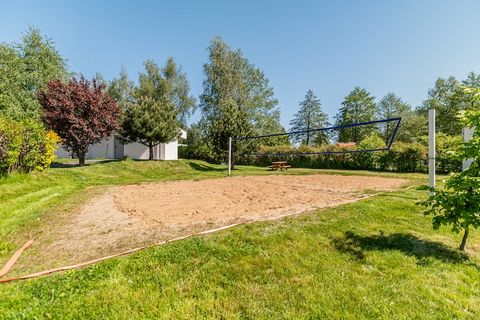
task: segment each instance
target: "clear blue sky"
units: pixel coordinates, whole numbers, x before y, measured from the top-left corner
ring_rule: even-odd
[[[213,37],[220,36],[234,48],[241,48],[249,60],[264,71],[274,88],[282,114],[282,122],[286,127],[307,89],[313,89],[321,99],[324,108],[331,117],[336,113],[344,96],[355,86],[363,86],[378,98],[391,91],[399,95],[414,106],[419,105],[437,77],[452,75],[462,79],[471,71],[480,72],[480,1],[412,0],[390,1],[209,1],[76,1],[3,1],[0,13],[0,42],[18,41],[28,25],[38,27],[54,41],[60,53],[67,58],[70,69],[90,77],[98,72],[108,79],[118,75],[121,64],[125,66],[131,77],[136,78],[144,60],[151,59],[163,64],[168,56],[173,56],[186,72],[191,84],[193,94],[198,97],[202,89],[203,74],[202,66],[207,60],[206,48]]]

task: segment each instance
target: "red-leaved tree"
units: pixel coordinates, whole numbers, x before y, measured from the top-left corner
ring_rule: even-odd
[[[113,98],[109,96],[105,90],[105,85],[94,80],[90,82],[81,75],[80,79],[73,78],[66,83],[56,80],[48,82],[45,90],[37,93],[38,98],[43,108],[43,120],[46,125],[58,134],[67,150],[73,152],[79,159],[79,166],[85,165],[85,158],[89,145],[97,143],[111,134],[119,127],[119,120],[121,111]]]

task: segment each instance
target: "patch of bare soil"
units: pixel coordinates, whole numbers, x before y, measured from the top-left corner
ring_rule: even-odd
[[[80,211],[68,216],[60,223],[50,226],[34,244],[36,248],[23,258],[16,272],[37,270],[81,262],[117,253],[139,246],[231,224],[303,212],[334,205],[361,198],[364,191],[392,190],[405,184],[408,180],[363,176],[317,175],[296,176],[290,175],[234,177],[192,181],[175,181],[113,187],[107,189],[104,193],[88,202]]]

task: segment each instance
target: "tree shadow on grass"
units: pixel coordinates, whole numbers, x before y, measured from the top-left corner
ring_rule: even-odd
[[[390,197],[388,198],[394,197],[403,199],[414,200],[418,200],[418,197],[412,196],[403,195],[391,193],[382,193],[377,195],[377,196],[382,197]]]
[[[188,164],[191,168],[197,171],[225,171],[228,169],[222,168],[217,168],[212,166],[201,164],[191,161],[189,161]]]
[[[433,259],[449,263],[464,263],[470,260],[468,256],[464,253],[448,247],[443,243],[422,239],[411,234],[397,233],[386,235],[381,231],[378,235],[363,236],[347,231],[343,237],[339,237],[332,239],[332,244],[338,251],[350,254],[358,260],[364,260],[366,256],[364,251],[378,251],[395,250],[416,258],[419,265],[427,265]]]
[[[66,162],[57,162],[55,161],[51,163],[50,168],[71,168],[80,167],[77,159],[72,159],[72,161]],[[89,166],[102,164],[114,162],[119,162],[123,160],[117,159],[101,159],[97,160],[93,159],[95,160],[86,160],[86,162],[84,166]]]

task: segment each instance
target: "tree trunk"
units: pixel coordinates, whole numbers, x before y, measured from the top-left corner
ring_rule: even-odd
[[[79,159],[79,166],[84,166],[85,164],[85,153],[80,154],[78,155]]]
[[[150,142],[148,146],[149,150],[149,160],[153,160],[153,144],[151,143]]]
[[[462,241],[459,248],[461,251],[465,251],[465,247],[467,240],[467,238],[469,233],[469,229],[467,226],[464,231],[464,235],[463,236]]]

